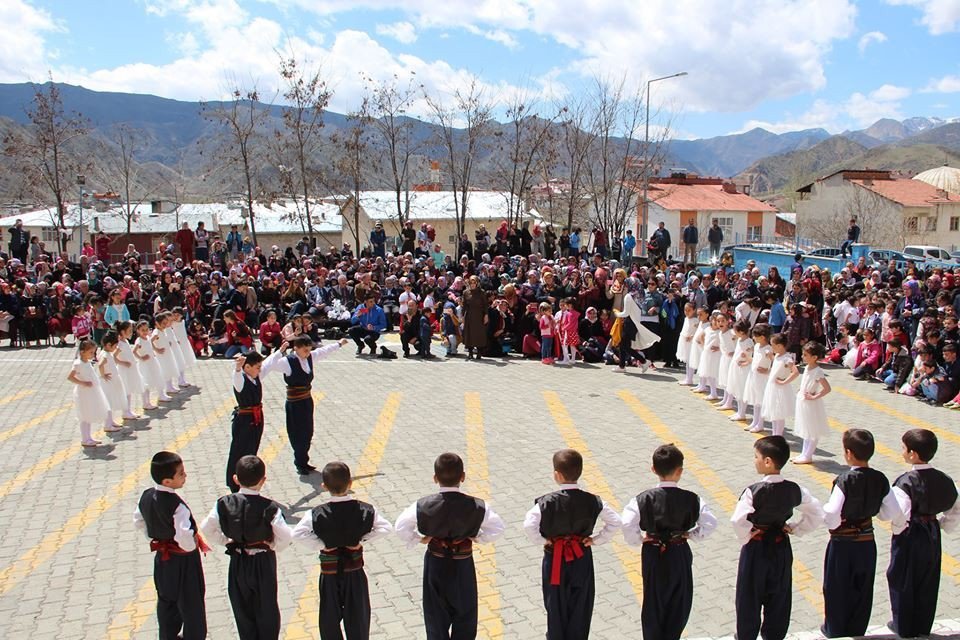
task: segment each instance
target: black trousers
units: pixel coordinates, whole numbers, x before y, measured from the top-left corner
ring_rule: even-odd
[[[902,637],[912,637],[930,634],[932,627],[937,605],[941,568],[941,544],[939,523],[935,521],[929,522],[911,521],[906,530],[892,538],[890,565],[886,571],[891,602],[894,630]]]
[[[876,570],[877,550],[875,541],[831,540],[826,547],[823,588],[825,611],[825,620],[822,631],[826,637],[861,636],[865,634],[872,613],[874,578]]]
[[[251,555],[240,553],[231,555],[228,574],[228,593],[240,640],[276,640],[279,636],[281,625],[280,613],[277,599],[278,595],[276,554],[272,551],[266,551]]]
[[[423,609],[427,640],[474,640],[477,634],[478,618],[478,606],[476,574],[473,557],[457,560],[437,557],[426,551],[424,560],[423,581]]]
[[[311,396],[301,400],[287,400],[285,406],[287,434],[294,454],[294,465],[299,469],[305,468],[309,461],[309,452],[314,432],[314,400]]]
[[[190,554],[171,554],[167,560],[162,560],[159,552],[155,554],[154,571],[154,581],[157,594],[157,614],[160,640],[175,640],[181,637],[185,640],[204,640],[207,636],[207,627],[205,611],[205,585],[200,553],[197,549]]]
[[[586,640],[589,636],[595,597],[595,580],[591,548],[583,547],[583,556],[570,562],[564,562],[561,567],[560,584],[556,586],[550,585],[553,557],[552,551],[545,551],[542,563],[542,586],[544,603],[547,614],[547,640]]]
[[[643,545],[641,552],[643,587],[643,600],[641,618],[644,640],[679,640],[689,618],[693,600],[693,592],[692,553],[688,544],[684,542],[679,544],[669,544],[662,548],[658,545],[648,543]]]
[[[226,469],[226,486],[233,492],[239,491],[239,485],[234,482],[233,478],[238,460],[245,455],[257,455],[263,433],[263,424],[255,424],[252,414],[238,414],[235,408],[232,419],[232,437]]]
[[[661,340],[656,343],[645,350],[645,355],[650,362],[662,360],[666,361],[674,355],[664,352],[662,337],[665,327],[661,327],[660,322],[642,322],[643,327],[654,333],[656,335],[661,337]]]
[[[751,541],[742,547],[740,554],[735,599],[737,619],[737,640],[755,640],[759,634],[766,640],[783,640],[789,627],[792,602],[792,550],[788,536],[781,535],[779,543],[773,534],[768,534],[764,539]]]
[[[374,330],[371,330],[359,325],[354,325],[349,329],[348,334],[358,347],[362,348],[365,342],[372,350],[376,350],[376,343],[380,336],[380,333]]]
[[[319,611],[319,626],[321,640],[341,640],[345,637],[341,632],[341,620],[347,640],[365,640],[369,638],[371,614],[367,577],[364,570],[346,572],[339,575],[321,575],[319,581],[320,606]]]

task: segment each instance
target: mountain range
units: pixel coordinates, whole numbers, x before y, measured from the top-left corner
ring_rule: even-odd
[[[666,143],[664,171],[679,169],[702,175],[734,177],[751,186],[754,195],[788,191],[833,169],[845,167],[899,169],[908,172],[917,172],[946,162],[960,166],[960,118],[949,119],[914,117],[903,120],[881,119],[865,129],[833,135],[821,128],[776,134],[759,128],[737,134],[692,140],[671,140]],[[222,126],[204,117],[201,104],[146,95],[92,91],[81,87],[58,83],[65,110],[82,114],[90,126],[92,140],[110,146],[110,132],[122,123],[136,130],[139,137],[137,159],[146,181],[156,183],[179,179],[188,181],[187,192],[209,198],[237,188],[220,177],[212,179],[210,164],[224,138]],[[36,91],[32,84],[0,84],[0,134],[27,124],[26,110]],[[324,113],[325,135],[332,135],[348,126],[348,117],[332,112]],[[0,196],[16,197],[13,179],[3,168],[6,159],[0,157]],[[432,140],[437,127],[432,123],[415,120],[412,135],[420,141]],[[284,110],[279,106],[268,106],[268,119],[278,126]],[[421,151],[420,166],[441,151],[428,145]],[[100,176],[94,173],[94,189]]]

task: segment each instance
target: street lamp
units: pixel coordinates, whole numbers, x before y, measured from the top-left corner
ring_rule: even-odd
[[[85,175],[79,173],[76,177],[76,182],[79,187],[80,194],[79,203],[79,231],[80,250],[82,254],[83,242],[83,188],[85,184]]]
[[[646,255],[647,230],[648,222],[648,204],[647,200],[648,196],[649,178],[648,163],[650,108],[650,95],[652,83],[688,75],[687,71],[677,73],[652,79],[647,81],[646,88],[645,141],[643,155],[643,189],[641,207],[641,222],[638,241],[640,242],[642,249],[642,255]]]

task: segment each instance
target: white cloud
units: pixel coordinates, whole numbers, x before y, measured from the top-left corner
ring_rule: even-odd
[[[926,93],[955,93],[960,92],[960,75],[948,75],[941,78],[931,80],[923,90]]]
[[[960,26],[960,0],[885,0],[890,5],[904,5],[917,8],[923,13],[919,23],[924,25],[932,35],[940,35],[957,31]]]
[[[381,35],[388,36],[404,44],[410,44],[416,41],[418,37],[415,26],[412,23],[405,21],[389,24],[378,24],[376,27],[376,34]]]
[[[888,38],[884,33],[877,31],[872,31],[862,35],[858,43],[858,48],[860,53],[863,54],[869,45],[873,43],[881,43],[886,42]]]
[[[50,59],[56,57],[55,52],[47,49],[45,34],[66,31],[47,11],[32,6],[21,0],[4,0],[0,5],[0,82],[6,82],[45,81]]]

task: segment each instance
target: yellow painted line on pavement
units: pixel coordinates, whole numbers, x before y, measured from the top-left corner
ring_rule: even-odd
[[[584,464],[581,478],[585,485],[602,498],[613,509],[619,514],[622,510],[622,506],[611,489],[586,442],[578,431],[572,418],[557,393],[552,391],[544,391],[543,396],[556,427],[568,448],[575,449],[582,455]],[[631,585],[637,601],[642,604],[642,578],[640,553],[633,550],[616,536],[611,544],[616,555],[622,564],[627,578]]]
[[[68,411],[74,404],[68,403],[29,420],[21,423],[7,430],[0,433],[0,443],[21,434],[33,428],[51,420]]]
[[[475,392],[468,392],[464,395],[466,435],[466,453],[469,483],[472,493],[484,501],[490,501],[491,495],[487,450],[484,430],[483,409],[480,394]],[[495,544],[478,545],[476,551],[477,559],[476,564],[478,596],[479,637],[492,640],[503,638],[503,622],[500,612],[500,596],[496,584],[496,567]]]
[[[673,443],[684,451],[684,470],[690,472],[728,514],[732,513],[739,499],[711,468],[701,460],[695,452],[678,438],[676,434],[664,423],[632,393],[626,390],[621,390],[617,394],[639,419],[643,422],[665,443]],[[809,569],[795,557],[794,564],[793,581],[794,585],[809,603],[822,614],[823,610],[822,596],[818,582]]]
[[[956,443],[960,443],[960,435],[951,431],[943,429],[931,423],[912,415],[890,407],[884,404],[847,389],[835,385],[834,390],[850,399],[865,405],[877,411],[884,413],[914,427],[926,429],[932,431],[940,438],[950,440]]]
[[[361,495],[360,489],[375,476],[383,459],[401,401],[403,393],[399,392],[391,392],[386,399],[356,467],[351,469],[353,477],[357,478],[353,486],[354,491]],[[319,606],[318,580],[320,573],[320,567],[318,563],[310,572],[305,587],[298,600],[297,610],[284,631],[283,638],[287,640],[312,640],[318,638],[319,631],[317,625]]]
[[[17,559],[14,563],[0,571],[0,596],[3,596],[48,560],[61,548],[72,541],[92,525],[108,510],[118,504],[149,478],[150,464],[149,459],[122,479],[107,492],[89,503],[84,509],[67,520],[59,531],[48,534],[39,543]],[[169,450],[180,450],[195,439],[232,408],[233,398],[226,401],[192,428],[182,433],[163,448]]]
[[[0,398],[0,406],[2,406],[26,397],[35,393],[35,390],[31,389],[24,389],[12,395],[7,396],[3,398]]]

